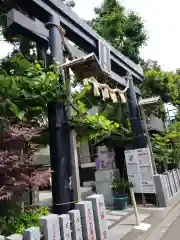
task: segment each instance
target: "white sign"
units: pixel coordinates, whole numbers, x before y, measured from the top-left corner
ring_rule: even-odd
[[[138,163],[131,163],[133,164],[129,164],[126,166],[127,168],[128,175],[139,174],[140,174],[140,168]]]
[[[143,193],[152,193],[150,194],[156,193],[155,187],[154,183],[153,185],[147,185],[143,184]]]
[[[125,151],[125,156],[127,165],[135,163],[133,164],[136,164],[137,163],[136,150],[127,150],[129,151]]]
[[[134,188],[134,192],[137,193],[141,193],[143,192],[143,188],[142,183],[141,174],[134,174],[132,175],[128,175],[128,178],[130,182],[132,182],[134,187],[132,188]]]
[[[142,178],[142,183],[144,184],[148,184],[153,185],[154,183],[153,174],[151,166],[147,166],[147,167],[144,166],[140,168],[140,170]]]
[[[151,163],[150,152],[148,148],[144,148],[140,149],[136,149],[136,158],[138,162],[140,167],[147,166],[151,166]]]
[[[131,181],[134,185],[134,192],[137,193],[154,193],[156,192],[154,182],[153,174],[153,170],[151,161],[150,152],[148,148],[140,148],[142,149],[138,149],[125,151],[125,155],[127,170],[129,181]]]

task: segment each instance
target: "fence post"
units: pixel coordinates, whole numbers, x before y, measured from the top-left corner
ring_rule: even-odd
[[[72,239],[71,235],[70,220],[70,216],[67,214],[63,214],[59,216],[60,229],[61,235],[62,240],[70,240]]]
[[[80,212],[79,210],[73,210],[69,211],[69,213],[71,222],[72,234],[72,240],[83,240],[82,233],[81,217]]]
[[[83,238],[85,240],[89,240],[93,239],[96,240],[95,226],[94,221],[94,217],[92,208],[92,204],[91,201],[83,201],[75,204],[76,208],[76,209],[80,210],[82,224],[82,228]]]
[[[108,227],[106,217],[106,211],[105,206],[104,199],[103,195],[97,194],[95,194],[88,197],[87,196],[87,200],[90,200],[92,203],[94,218],[95,222],[95,226],[97,238],[99,240],[104,240],[108,239]]]
[[[39,224],[43,232],[44,238],[44,240],[59,240],[61,239],[60,232],[59,220],[59,216],[55,214],[50,214],[52,215],[44,216],[39,218]]]
[[[40,240],[41,235],[40,230],[40,228],[38,227],[33,227],[26,229],[24,232],[24,238],[22,239],[27,240]]]
[[[5,239],[10,240],[23,240],[23,235],[19,234],[14,234],[9,236]]]

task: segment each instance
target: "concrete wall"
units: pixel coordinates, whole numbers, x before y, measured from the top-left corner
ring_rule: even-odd
[[[151,131],[156,131],[163,132],[165,130],[164,123],[162,119],[158,118],[155,116],[151,115],[148,122],[148,130]]]
[[[80,164],[89,163],[91,162],[90,153],[88,141],[84,141],[80,144],[79,151],[79,158]]]

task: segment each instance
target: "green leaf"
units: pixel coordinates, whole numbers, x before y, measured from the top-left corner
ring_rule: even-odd
[[[20,110],[17,106],[16,104],[12,103],[11,102],[9,107],[10,111],[14,113],[16,117],[20,120],[23,120],[25,115],[25,112],[24,111],[20,111]]]
[[[38,70],[42,70],[41,65],[38,63],[35,64],[35,65]]]

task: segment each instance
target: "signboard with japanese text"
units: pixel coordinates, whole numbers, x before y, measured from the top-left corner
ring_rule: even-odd
[[[154,182],[153,174],[153,170],[152,166],[150,153],[149,148],[140,148],[142,149],[137,149],[125,151],[125,155],[127,170],[129,181],[133,182],[135,194],[136,193],[156,193]]]

